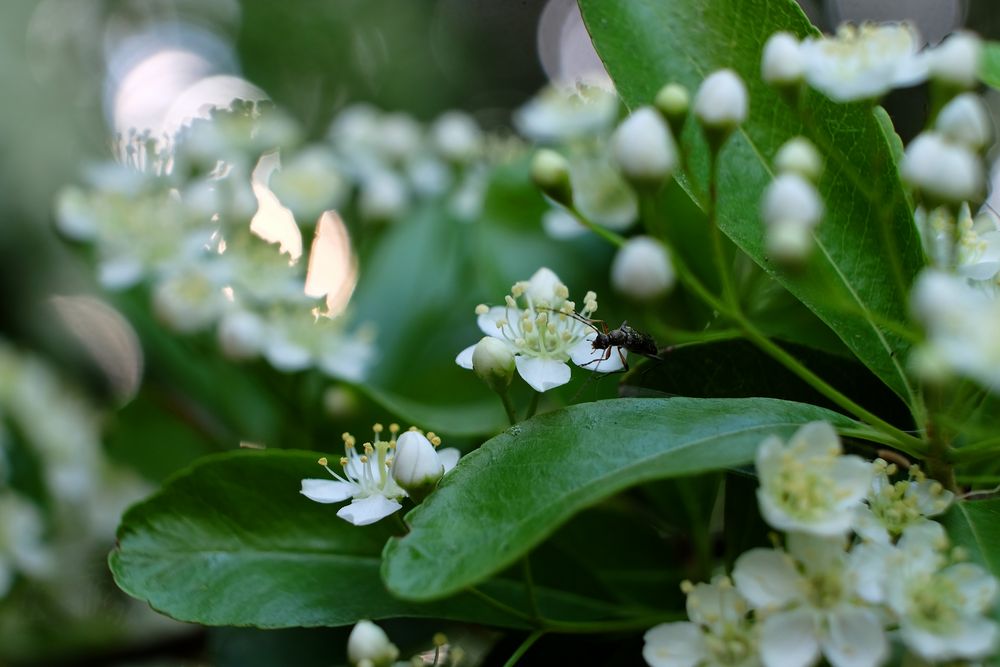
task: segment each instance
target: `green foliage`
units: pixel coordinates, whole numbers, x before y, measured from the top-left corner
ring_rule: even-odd
[[[909,403],[914,395],[903,365],[908,344],[891,330],[906,319],[906,292],[923,261],[921,248],[896,170],[892,151],[871,111],[863,105],[835,105],[816,93],[803,92],[803,101],[795,109],[759,79],[760,52],[767,37],[781,29],[802,36],[816,33],[793,0],[715,0],[687,2],[581,0],[580,4],[594,43],[625,101],[632,107],[650,103],[660,86],[675,80],[694,91],[708,73],[727,66],[740,74],[748,86],[751,101],[750,118],[722,149],[718,164],[719,226],[735,244],[829,325],[860,360]],[[763,240],[764,229],[757,212],[763,188],[772,177],[770,161],[783,142],[799,133],[810,137],[829,159],[820,189],[826,203],[826,215],[816,234],[817,247],[808,265],[800,273],[784,270],[766,256]],[[690,120],[682,139],[695,179],[682,183],[696,202],[706,201],[709,151],[694,122]]]
[[[347,625],[360,619],[405,616],[459,619],[504,627],[523,627],[525,622],[466,593],[434,604],[417,604],[399,600],[388,593],[379,579],[380,552],[393,527],[387,522],[359,528],[335,517],[335,508],[310,501],[297,492],[301,478],[325,473],[316,463],[314,453],[288,451],[243,451],[207,458],[168,481],[157,495],[129,510],[118,532],[118,545],[108,559],[117,584],[129,594],[147,601],[156,610],[178,619],[210,625],[252,626],[270,628]],[[571,592],[541,588],[539,598],[562,617],[584,619],[607,615],[609,607]],[[521,602],[523,587],[520,583],[497,579],[482,588],[492,597],[517,605]]]
[[[981,66],[980,76],[983,82],[995,89],[1000,89],[1000,43],[996,42],[985,43]]]
[[[788,435],[796,427],[811,420],[826,419],[836,425],[849,426],[855,422],[819,407],[769,399],[673,399],[624,399],[577,405],[540,416],[503,432],[466,457],[424,504],[405,517],[411,529],[405,537],[388,542],[384,555],[383,576],[391,592],[410,600],[436,600],[478,583],[516,561],[577,512],[624,489],[651,480],[682,476],[750,463],[758,443],[770,434]]]

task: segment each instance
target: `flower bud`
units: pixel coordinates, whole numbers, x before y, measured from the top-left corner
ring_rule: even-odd
[[[382,221],[395,219],[404,213],[409,202],[409,194],[405,184],[400,177],[390,171],[378,171],[370,176],[362,185],[358,204],[360,212],[365,219],[370,220]]]
[[[900,165],[901,177],[933,203],[957,203],[976,199],[982,191],[984,179],[982,165],[976,154],[963,145],[951,143],[938,133],[925,131],[910,143]]]
[[[930,78],[948,85],[965,89],[973,88],[978,84],[980,63],[982,56],[982,42],[978,36],[968,31],[955,32],[935,48],[928,52],[928,67]]]
[[[776,177],[768,186],[765,191],[762,206],[762,216],[766,224],[775,224],[780,222],[791,221],[810,227],[819,223],[823,212],[823,204],[815,187],[798,173],[783,173]]]
[[[408,431],[398,436],[392,471],[393,478],[399,486],[406,490],[417,503],[432,490],[445,472],[444,465],[432,443],[420,431]]]
[[[534,183],[543,193],[558,203],[568,206],[572,206],[572,189],[570,181],[569,165],[564,157],[551,149],[541,149],[536,152],[531,165],[531,175]]]
[[[501,392],[506,390],[512,380],[515,368],[515,362],[513,354],[507,345],[497,338],[486,336],[480,340],[473,349],[472,362],[472,369],[476,375],[495,391]]]
[[[823,167],[823,161],[814,145],[807,139],[803,137],[795,137],[781,146],[774,159],[774,165],[779,173],[789,172],[798,174],[811,181],[816,182],[822,173]]]
[[[687,89],[682,85],[675,83],[670,83],[661,88],[654,99],[654,106],[667,118],[672,121],[675,119],[682,119],[687,113],[690,107],[690,95]]]
[[[800,51],[800,44],[798,38],[787,32],[776,32],[766,41],[762,54],[762,62],[761,66],[762,78],[767,84],[777,86],[788,86],[797,84],[802,81],[804,74],[804,60]]]
[[[786,264],[799,264],[807,258],[812,248],[812,227],[795,221],[777,221],[776,223],[769,225],[766,231],[765,247],[769,257]]]
[[[399,652],[397,648],[389,639],[385,632],[378,626],[370,621],[361,620],[354,627],[349,636],[347,646],[348,659],[351,664],[356,666],[364,664],[374,667],[387,667],[393,663],[398,656]]]
[[[988,146],[993,140],[993,128],[991,116],[981,98],[973,93],[964,93],[954,98],[940,111],[935,124],[936,129],[949,140],[962,144],[975,151],[980,151]]]
[[[675,284],[675,273],[668,254],[663,245],[655,239],[647,236],[639,236],[629,239],[617,253],[611,267],[611,281],[616,290],[638,300],[650,300],[667,292]]]
[[[694,103],[694,112],[705,128],[715,130],[732,131],[746,120],[748,112],[748,92],[742,79],[731,69],[723,69],[712,73],[703,81],[695,96]]]
[[[483,138],[481,130],[473,118],[465,113],[457,111],[450,111],[439,117],[434,123],[431,129],[431,137],[434,147],[443,157],[454,162],[464,162],[475,156],[481,148]]]
[[[677,167],[677,150],[669,128],[659,113],[651,107],[643,107],[636,110],[618,126],[611,138],[613,156],[623,174],[634,183],[658,185]]]

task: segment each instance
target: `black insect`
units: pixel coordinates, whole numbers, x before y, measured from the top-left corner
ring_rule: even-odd
[[[604,350],[602,357],[586,362],[583,366],[608,360],[612,353],[612,349],[617,349],[625,371],[628,371],[628,364],[621,349],[653,359],[659,359],[658,349],[655,341],[650,335],[632,328],[625,320],[617,329],[609,330],[605,321],[588,319],[574,312],[571,316],[593,328],[597,334],[592,343],[593,350]],[[601,330],[596,326],[597,322],[601,325]]]

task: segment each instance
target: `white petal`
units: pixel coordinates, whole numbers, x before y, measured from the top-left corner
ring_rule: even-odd
[[[831,425],[824,421],[814,421],[801,426],[792,437],[789,443],[790,447],[801,448],[801,454],[807,457],[825,457],[842,452],[839,437]]]
[[[845,606],[828,615],[827,635],[821,641],[823,653],[833,667],[874,667],[884,661],[888,652],[888,645],[880,620],[876,614],[868,610]]]
[[[287,341],[278,339],[267,342],[264,354],[268,361],[278,370],[286,372],[294,372],[308,368],[311,364],[311,353],[303,347]]]
[[[807,532],[792,532],[787,535],[786,542],[786,549],[799,563],[803,564],[807,572],[819,573],[831,571],[844,561],[847,543],[842,534],[833,537],[818,535]]]
[[[819,645],[815,635],[815,624],[810,611],[802,608],[788,612],[784,612],[770,616],[763,622],[761,630],[760,653],[765,667],[804,667],[814,664],[820,657]]]
[[[888,543],[888,536],[886,532],[886,542],[882,543],[874,542],[861,543],[853,547],[848,557],[850,576],[854,583],[854,592],[865,601],[877,604],[884,601],[886,584],[892,565],[892,559],[898,552],[893,546]]]
[[[838,493],[841,506],[852,505],[866,497],[872,485],[872,480],[874,472],[872,465],[858,456],[847,455],[839,457],[830,469],[830,474],[837,482]]]
[[[962,603],[960,607],[965,613],[974,615],[986,612],[992,608],[997,595],[998,584],[997,579],[978,565],[971,563],[958,563],[949,567],[941,573],[941,577],[952,582],[959,594]]]
[[[693,667],[709,657],[703,633],[696,624],[685,622],[659,624],[647,631],[644,636],[643,657],[651,667]]]
[[[474,344],[462,350],[457,356],[455,360],[460,367],[471,370],[473,367],[472,358],[476,345]]]
[[[995,650],[999,636],[996,622],[982,617],[967,617],[958,622],[951,633],[937,634],[922,625],[909,623],[905,617],[901,621],[901,635],[904,642],[909,649],[929,661],[942,661],[959,658],[965,658],[974,660],[985,658]]]
[[[614,346],[609,350],[593,348],[593,342],[596,338],[597,333],[591,333],[568,351],[574,363],[588,370],[607,373],[621,371],[624,367],[623,358],[627,355],[626,351]]]
[[[369,525],[401,509],[402,505],[397,501],[389,499],[377,493],[367,498],[355,500],[337,512],[337,516],[357,526]]]
[[[321,479],[302,479],[300,493],[311,500],[321,503],[334,503],[341,502],[354,496],[360,488],[356,485],[348,482]]]
[[[526,294],[535,305],[544,305],[556,309],[561,305],[564,299],[558,296],[558,288],[562,283],[558,276],[551,270],[546,267],[541,267],[529,278]]]
[[[445,448],[437,451],[440,461],[444,468],[444,472],[447,473],[456,466],[461,454],[460,450],[453,448]]]
[[[890,536],[887,529],[871,510],[869,506],[863,503],[859,503],[853,510],[853,518],[852,529],[864,540],[881,544],[889,544],[890,540]]]
[[[492,306],[487,313],[477,316],[477,324],[482,332],[493,337],[501,337],[501,330],[497,323],[507,322],[514,323],[518,321],[521,311],[516,308],[510,308],[503,306]]]
[[[570,367],[563,362],[555,360],[519,356],[515,357],[516,367],[521,377],[536,391],[541,392],[560,386],[569,382],[571,375]]]
[[[798,584],[801,578],[786,554],[776,550],[757,548],[746,552],[737,559],[733,572],[733,580],[740,593],[756,608],[778,607],[799,598]]]

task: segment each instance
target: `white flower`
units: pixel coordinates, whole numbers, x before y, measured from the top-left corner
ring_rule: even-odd
[[[96,237],[99,226],[99,222],[95,215],[95,211],[90,201],[88,194],[78,187],[66,187],[59,191],[56,198],[56,223],[60,232],[70,239],[77,241],[92,241]]]
[[[845,102],[877,98],[893,88],[914,85],[923,81],[926,76],[926,62],[916,54],[922,42],[915,29],[907,23],[887,24],[840,25],[836,36],[808,37],[801,43],[801,53],[805,69],[805,77],[809,84],[837,102]]]
[[[396,445],[397,424],[390,425],[391,440],[385,442],[379,438],[383,427],[377,423],[374,428],[375,437],[373,443],[364,443],[361,454],[356,451],[354,437],[347,433],[343,434],[345,454],[340,460],[343,471],[343,477],[328,467],[326,457],[318,461],[336,480],[306,478],[302,480],[300,493],[311,500],[321,503],[338,503],[351,498],[352,502],[339,510],[336,515],[357,526],[371,524],[399,510],[402,506],[399,500],[408,494],[397,484],[392,475],[390,452]]]
[[[611,283],[617,290],[635,299],[644,300],[652,299],[662,295],[672,288],[676,280],[675,272],[666,249],[658,240],[647,236],[631,237],[617,252],[611,266]]]
[[[459,111],[449,111],[440,116],[431,127],[431,139],[435,148],[444,158],[456,162],[465,162],[476,156],[481,149],[483,141],[482,132],[475,120],[467,114]]]
[[[543,392],[570,381],[570,368],[566,363],[570,358],[578,365],[593,371],[612,372],[623,369],[623,352],[616,348],[605,350],[592,348],[597,333],[579,318],[587,318],[597,310],[596,296],[591,291],[585,296],[583,309],[576,314],[574,302],[568,301],[568,289],[549,268],[540,268],[529,281],[516,282],[506,300],[506,306],[489,308],[483,305],[477,307],[478,325],[483,332],[504,342],[515,356],[516,367],[521,377],[537,391]],[[467,369],[472,369],[473,345],[463,350],[456,358],[456,363]]]
[[[678,160],[677,149],[670,130],[660,113],[651,107],[642,107],[632,112],[615,130],[611,138],[612,151],[616,162],[624,175],[634,182],[651,183],[659,183],[673,172],[677,165]]]
[[[599,87],[582,85],[573,88],[552,86],[545,88],[531,100],[516,111],[513,118],[516,129],[527,138],[544,143],[556,143],[605,131],[613,124],[618,112],[618,100],[616,95]]]
[[[989,111],[980,96],[970,92],[956,96],[941,109],[935,122],[935,128],[945,137],[951,141],[962,144],[975,151],[981,151],[993,141],[993,122]]]
[[[392,476],[397,483],[418,501],[420,496],[433,489],[442,476],[456,466],[459,456],[459,450],[452,448],[437,450],[442,440],[431,432],[426,435],[414,429],[400,435],[396,443],[396,452],[392,465]]]
[[[53,554],[44,543],[45,525],[41,513],[35,505],[11,491],[5,491],[0,494],[0,600],[8,593],[16,575],[20,573],[35,576],[41,576],[51,572],[53,564]]]
[[[939,271],[926,269],[917,277],[910,300],[915,314],[925,327],[927,339],[923,348],[948,366],[954,372],[975,379],[994,391],[1000,388],[1000,341],[994,333],[1000,329],[1000,301],[993,294],[968,284],[965,279]]]
[[[217,335],[220,348],[226,357],[235,360],[254,358],[259,354],[265,337],[265,326],[262,320],[252,311],[240,309],[232,309],[222,316],[218,324]]]
[[[994,285],[998,284],[996,280],[1000,271],[1000,226],[995,215],[988,209],[981,211],[974,220],[966,204],[960,210],[958,221],[957,269],[959,274],[981,285],[985,281],[992,281]]]
[[[687,594],[687,611],[690,622],[678,622],[659,624],[645,633],[644,640],[643,657],[651,667],[739,666],[752,667],[760,664],[756,648],[756,632],[747,617],[749,609],[747,602],[725,577],[715,577],[711,584],[700,583],[692,587],[688,581],[682,586]]]
[[[802,79],[804,74],[804,65],[802,56],[800,52],[800,41],[793,35],[786,32],[776,32],[770,36],[764,46],[761,65],[762,79],[768,84],[781,86],[799,83]]]
[[[326,146],[317,145],[306,148],[296,153],[271,175],[270,187],[281,203],[291,209],[299,220],[314,222],[325,210],[338,208],[343,204],[348,194],[348,184],[342,175],[335,157]]]
[[[941,525],[933,521],[925,521],[906,527],[897,545],[870,543],[855,547],[852,556],[866,579],[863,591],[871,601],[885,603],[897,619],[902,640],[909,649],[926,660],[936,662],[959,659],[974,660],[985,658],[994,652],[1000,639],[1000,629],[995,621],[984,616],[992,611],[998,590],[997,579],[977,565],[962,562],[950,564],[947,556],[948,540]]]
[[[157,315],[173,329],[183,333],[190,333],[204,329],[215,322],[221,315],[226,302],[222,292],[222,267],[213,263],[201,263],[203,264],[180,266],[156,285],[152,296],[153,306]]]
[[[982,163],[976,153],[964,145],[950,142],[937,132],[923,132],[908,145],[900,166],[900,174],[909,184],[927,196],[947,202],[957,203],[976,199],[984,188],[984,179]]]
[[[359,211],[365,219],[380,221],[396,219],[404,213],[409,203],[409,193],[402,178],[393,172],[386,169],[378,169],[367,176],[361,185],[361,190],[358,205]]]
[[[743,123],[747,119],[749,99],[746,87],[740,76],[730,69],[722,69],[712,73],[702,82],[694,98],[694,112],[702,124],[707,128],[731,130]]]
[[[943,488],[939,482],[928,479],[916,465],[909,469],[909,479],[892,483],[888,477],[896,472],[896,466],[877,458],[872,464],[874,472],[871,488],[864,503],[856,507],[854,529],[862,538],[881,543],[887,543],[902,534],[907,527],[943,513],[950,506],[955,494]]]
[[[979,69],[982,56],[982,41],[976,34],[966,31],[955,32],[927,54],[929,73],[933,79],[954,86],[964,88],[974,88],[979,80]]]
[[[799,531],[822,536],[838,536],[848,532],[852,523],[854,506],[867,494],[873,473],[870,465],[858,456],[841,454],[840,440],[832,426],[826,422],[811,422],[798,429],[787,445],[774,435],[761,443],[756,456],[756,467],[760,482],[757,495],[762,515],[771,526],[780,530]]]
[[[285,372],[295,372],[315,366],[330,376],[352,381],[361,381],[374,358],[375,352],[370,335],[363,329],[349,333],[342,317],[332,318],[307,310],[302,302],[295,302],[287,306],[273,308],[267,315],[261,353],[275,369]]]
[[[789,140],[780,147],[774,158],[774,165],[778,172],[783,173],[787,172],[796,173],[813,182],[817,182],[823,171],[823,161],[815,146],[807,138],[799,136]]]
[[[355,667],[387,667],[395,661],[399,654],[398,648],[390,641],[386,633],[376,624],[367,620],[361,620],[353,628],[348,638],[347,647],[348,662]]]
[[[421,149],[423,141],[421,126],[413,117],[401,112],[392,112],[384,115],[380,120],[376,137],[376,143],[383,156],[391,162],[402,162],[415,156]]]
[[[759,548],[750,550],[738,558],[732,574],[736,587],[756,611],[760,623],[760,654],[765,667],[804,667],[814,664],[822,654],[833,667],[873,667],[882,663],[888,655],[888,646],[879,614],[857,596],[859,578],[847,556],[843,539],[823,538],[792,532],[787,538],[787,552]]]

